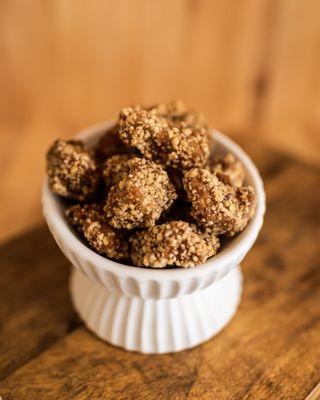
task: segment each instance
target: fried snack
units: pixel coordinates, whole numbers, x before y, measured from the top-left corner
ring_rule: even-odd
[[[208,227],[198,227],[198,226],[194,224],[197,230],[197,233],[205,240],[208,245],[212,246],[217,249],[216,254],[220,246],[220,242],[215,232],[212,228]]]
[[[178,169],[185,170],[195,167],[201,167],[205,165],[209,157],[209,142],[208,133],[206,129],[197,125],[193,126],[182,123],[179,126],[173,127],[169,130],[166,137],[162,139],[160,138],[161,147],[164,151],[159,153],[159,160],[165,163],[165,165]]]
[[[134,158],[128,161],[129,172],[115,185],[110,190],[105,208],[106,216],[109,222],[113,227],[118,228],[132,229],[141,227],[146,228],[154,226],[156,221],[160,218],[162,212],[170,207],[177,196],[165,170],[159,165],[149,160],[138,158]]]
[[[140,266],[158,268],[163,268],[169,266],[176,266],[186,268],[191,267],[204,262],[210,257],[216,254],[219,247],[219,242],[218,238],[213,239],[213,237],[209,240],[198,233],[196,226],[183,221],[173,221],[152,227],[149,231],[138,232],[130,239],[131,243],[131,257],[134,264]]]
[[[224,156],[219,156],[215,158],[210,166],[210,171],[216,174],[221,181],[226,184],[238,187],[242,187],[245,177],[245,172],[243,164],[238,160],[235,157],[232,153],[228,153]]]
[[[181,120],[187,112],[187,109],[184,103],[180,100],[176,100],[166,103],[160,103],[152,105],[148,107],[146,107],[146,110],[151,112],[159,116],[164,117],[168,119],[175,120]]]
[[[156,139],[164,134],[169,128],[168,124],[165,119],[157,116],[150,112],[143,109],[138,105],[137,106],[125,108],[120,111],[118,125],[120,139],[128,146],[135,148],[145,157],[149,159],[154,159],[159,149],[157,144]]]
[[[132,152],[119,138],[117,125],[113,125],[103,134],[95,148],[95,153],[96,157],[100,162],[104,162],[107,158],[112,156],[116,154],[124,154]]]
[[[255,196],[254,189],[250,186],[238,188],[227,185],[220,181],[216,175],[205,169],[194,168],[186,173],[183,179],[183,183],[189,199],[192,205],[192,210],[191,214],[200,226],[211,227],[213,234],[218,235],[228,233],[228,236],[232,236],[245,228],[253,215],[255,207]]]
[[[162,103],[154,105],[145,109],[158,116],[165,118],[171,124],[184,122],[187,126],[194,125],[199,125],[206,126],[206,122],[203,114],[189,111],[181,100],[177,100],[167,103]]]
[[[48,181],[52,191],[61,196],[75,200],[84,201],[92,198],[97,191],[100,179],[99,170],[96,162],[90,152],[86,150],[82,142],[73,140],[68,141],[60,140],[56,140],[50,148],[47,154],[47,167]]]
[[[129,258],[128,242],[127,244],[124,234],[109,226],[103,219],[104,212],[100,204],[88,204],[86,205],[76,205],[71,207],[66,210],[66,216],[71,225],[77,230],[80,235],[84,237],[90,246],[100,254],[116,260],[123,260]]]
[[[253,216],[256,204],[254,189],[249,186],[243,186],[245,178],[244,165],[231,153],[219,157],[214,150],[215,142],[202,115],[191,111],[179,100],[145,107],[138,105],[122,109],[116,124],[105,130],[93,151],[88,151],[81,141],[56,141],[47,152],[48,179],[52,192],[76,201],[77,205],[67,209],[66,217],[93,250],[109,258],[126,262],[132,257],[134,265],[154,268],[175,267],[192,267],[205,261],[216,254],[220,246],[218,235],[225,235],[220,239],[223,244],[226,237],[230,237],[243,230]]]
[[[106,185],[107,189],[109,189],[120,181],[129,171],[129,167],[128,162],[131,156],[127,154],[118,154],[110,157],[104,162],[102,170],[103,177]]]
[[[139,106],[123,108],[120,113],[118,123],[120,139],[127,145],[139,150],[144,157],[161,163],[168,167],[186,170],[195,167],[202,167],[207,163],[210,151],[209,144],[209,137],[207,128],[199,124],[189,124],[183,121],[173,123],[162,117],[155,114],[154,110],[148,111],[143,109]]]

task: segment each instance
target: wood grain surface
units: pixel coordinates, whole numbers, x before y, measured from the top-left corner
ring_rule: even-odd
[[[78,130],[106,119],[114,118],[121,107],[136,102],[146,103],[182,98],[190,107],[205,111],[213,126],[237,138],[239,132],[250,131],[253,138],[315,165],[319,165],[320,97],[320,26],[319,22],[320,4],[319,0],[161,0],[82,0],[66,0],[44,1],[11,0],[0,2],[0,159],[1,177],[0,240],[6,239],[39,222],[41,217],[39,195],[44,166],[44,154],[51,141],[58,137],[69,137]]]
[[[320,398],[320,287],[319,231],[320,61],[320,2],[316,0],[161,0],[127,0],[41,1],[12,0],[0,2],[0,312],[0,397],[4,400],[93,400],[97,399],[128,400],[196,399],[225,400],[312,400]],[[103,120],[113,119],[122,106],[137,102],[146,103],[169,100],[181,97],[190,107],[205,111],[212,126],[224,131],[243,145],[260,169],[266,184],[268,206],[265,224],[256,244],[243,263],[245,286],[239,312],[222,333],[200,347],[174,355],[150,356],[128,353],[105,344],[84,328],[71,306],[68,291],[69,266],[45,227],[41,224],[40,189],[44,168],[44,154],[51,141],[58,137],[69,137],[79,130]]]
[[[265,180],[268,203],[265,224],[256,244],[243,263],[244,291],[239,311],[231,322],[217,337],[194,349],[175,354],[152,356],[129,353],[106,344],[85,329],[72,310],[68,295],[68,264],[45,228],[40,226],[5,244],[0,249],[0,269],[2,273],[0,291],[2,298],[0,309],[1,328],[0,333],[0,394],[4,400],[108,399],[127,400],[179,399],[260,400],[303,400],[314,390],[308,399],[316,399],[318,390],[314,389],[320,380],[320,319],[319,218],[320,184],[319,171],[304,162],[253,143],[250,135],[248,140],[241,139],[241,144],[253,156]]]

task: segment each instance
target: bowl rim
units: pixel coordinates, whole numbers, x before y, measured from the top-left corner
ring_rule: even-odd
[[[188,278],[192,276],[200,276],[206,274],[214,269],[222,269],[224,265],[231,262],[241,253],[248,251],[252,245],[258,233],[261,228],[266,207],[265,204],[266,198],[262,180],[258,171],[255,165],[251,159],[240,146],[227,136],[212,128],[212,134],[216,142],[234,154],[243,164],[245,168],[247,177],[255,190],[257,198],[257,203],[255,213],[245,230],[235,237],[225,249],[204,263],[191,268],[182,268],[164,269],[146,268],[126,265],[109,259],[95,252],[85,245],[79,238],[73,228],[69,225],[61,212],[61,208],[60,199],[50,191],[46,175],[42,187],[42,199],[43,214],[51,230],[50,226],[54,226],[53,232],[58,232],[62,236],[74,253],[88,261],[97,268],[115,273],[121,275],[131,276],[136,278],[138,274],[141,279],[155,280],[180,279]],[[78,139],[86,141],[92,137],[98,137],[114,124],[111,122],[103,122],[86,129],[75,135],[73,139]]]

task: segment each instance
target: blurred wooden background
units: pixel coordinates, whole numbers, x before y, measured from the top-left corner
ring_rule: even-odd
[[[0,160],[1,174],[0,197],[0,239],[3,240],[40,220],[40,186],[43,175],[45,150],[54,138],[70,136],[78,130],[106,119],[114,118],[120,107],[136,102],[146,103],[181,98],[191,107],[204,111],[213,125],[237,139],[238,135],[248,134],[256,141],[265,141],[282,151],[293,153],[308,163],[319,164],[320,98],[320,2],[316,0],[161,0],[89,0],[32,0],[1,0],[0,5]]]

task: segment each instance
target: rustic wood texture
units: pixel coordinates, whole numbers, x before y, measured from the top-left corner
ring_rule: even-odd
[[[79,129],[106,119],[114,118],[120,107],[135,102],[155,102],[180,97],[192,107],[205,111],[212,125],[238,137],[238,131],[250,131],[253,137],[319,166],[320,94],[320,26],[319,22],[320,4],[319,0],[161,0],[106,0],[70,0],[42,1],[11,0],[0,2],[0,164],[2,175],[0,190],[0,241],[38,222],[41,217],[39,195],[44,166],[43,153],[55,137],[69,137]]]
[[[26,362],[49,347],[56,341],[67,334],[79,323],[73,312],[67,291],[68,283],[68,262],[63,256],[43,225],[35,230],[29,231],[24,235],[1,246],[0,253],[1,260],[0,265],[1,274],[0,285],[1,300],[0,305],[0,332],[1,338],[0,379],[2,379]]]
[[[320,182],[318,170],[302,162],[242,139],[241,143],[252,155],[261,171],[266,184],[268,207],[264,226],[256,244],[243,263],[244,281],[244,292],[239,312],[225,330],[212,340],[192,350],[171,355],[149,356],[126,352],[103,343],[83,327],[71,309],[66,281],[67,263],[57,249],[47,230],[42,226],[2,246],[0,250],[0,269],[2,273],[0,318],[2,322],[0,342],[0,394],[4,400],[109,399],[125,400],[200,399],[238,400],[245,399],[305,400],[320,381],[320,317],[319,220]],[[310,399],[317,399],[317,388]]]
[[[89,399],[218,399],[224,400],[259,399],[294,400],[319,398],[320,362],[319,176],[320,86],[319,72],[320,66],[320,2],[316,0],[174,0],[153,1],[143,0],[40,1],[11,0],[0,2],[0,163],[2,173],[0,191],[0,395],[4,400],[19,399]],[[195,349],[174,355],[146,356],[124,352],[100,341],[85,329],[72,309],[68,293],[68,264],[45,228],[38,225],[41,217],[39,195],[44,166],[43,156],[48,145],[55,137],[68,137],[81,128],[114,117],[121,106],[135,102],[164,101],[180,97],[190,106],[204,111],[213,125],[229,134],[244,145],[261,170],[266,182],[268,209],[265,225],[257,243],[244,262],[245,289],[239,312],[228,327],[214,339]],[[38,226],[11,240],[7,239],[32,225]]]

